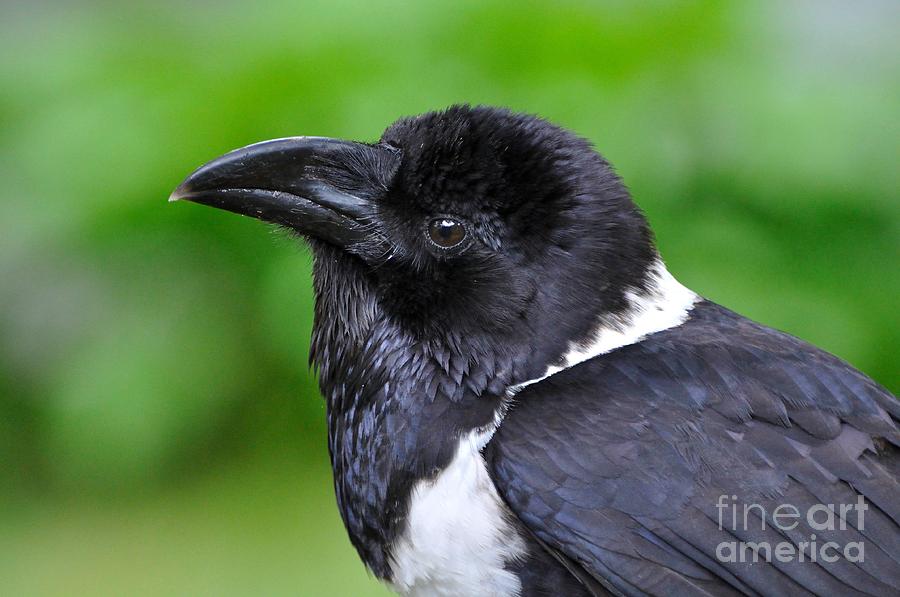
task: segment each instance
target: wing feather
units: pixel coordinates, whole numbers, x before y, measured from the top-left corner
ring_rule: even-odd
[[[514,513],[542,543],[576,565],[610,591],[624,595],[783,594],[885,595],[900,592],[900,495],[896,398],[846,363],[795,338],[754,323],[710,302],[701,302],[686,323],[571,368],[524,388],[485,452],[497,488]],[[803,545],[814,535],[820,544],[832,540],[840,550],[853,541],[865,544],[865,557],[858,562],[842,557],[833,562],[759,557],[759,561],[728,561],[716,549],[731,542]],[[717,504],[721,496],[735,496],[736,507],[750,506],[748,524],[724,525]],[[842,528],[822,530],[804,515],[819,504],[830,505]],[[794,529],[776,525],[771,515],[780,504],[793,505],[801,514]],[[855,504],[860,495],[868,506],[862,525],[856,513],[842,512],[838,504]]]

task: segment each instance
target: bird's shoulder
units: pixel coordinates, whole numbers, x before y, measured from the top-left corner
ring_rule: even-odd
[[[528,386],[516,396],[509,417],[513,421],[552,412],[554,417],[577,419],[598,417],[610,410],[621,416],[628,412],[645,415],[676,410],[686,415],[710,409],[726,420],[741,424],[755,419],[786,427],[797,426],[818,439],[831,439],[839,435],[841,422],[849,423],[870,434],[896,438],[896,419],[900,417],[897,399],[884,388],[841,359],[791,335],[760,324],[707,300],[699,301],[683,324],[648,336],[641,341],[617,349],[584,362]]]
[[[853,584],[876,592],[900,584],[900,572],[891,550],[900,546],[896,447],[900,412],[894,396],[845,362],[794,337],[755,323],[709,301],[699,302],[685,323],[585,362],[522,389],[484,453],[494,481],[510,508],[540,540],[578,563],[612,591],[626,594],[648,592],[666,585],[674,593],[696,589],[719,592],[728,588],[742,592],[843,590]],[[718,562],[711,548],[732,536],[716,526],[715,505],[719,495],[739,495],[743,501],[775,506],[778,500],[810,505],[812,501],[850,502],[857,491],[880,508],[870,527],[872,560],[883,563],[882,569],[823,571],[814,566],[790,566],[787,574],[772,567],[737,567]]]

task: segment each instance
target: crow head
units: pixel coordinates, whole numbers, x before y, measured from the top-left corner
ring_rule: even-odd
[[[585,340],[599,322],[614,322],[628,307],[627,293],[643,291],[656,255],[648,225],[610,165],[585,140],[536,117],[488,107],[453,106],[447,110],[399,120],[388,128],[378,142],[369,144],[312,137],[296,137],[263,142],[231,152],[199,168],[171,196],[213,206],[283,225],[308,239],[316,259],[317,344],[364,345],[375,321],[389,320],[409,342],[470,356],[501,351],[509,365],[498,370],[500,385],[524,381],[558,360],[569,345]]]

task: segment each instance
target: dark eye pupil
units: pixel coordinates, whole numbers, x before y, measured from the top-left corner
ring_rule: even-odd
[[[448,218],[440,218],[432,221],[429,226],[429,236],[434,243],[442,247],[447,248],[453,247],[461,242],[465,235],[465,229],[458,221]]]

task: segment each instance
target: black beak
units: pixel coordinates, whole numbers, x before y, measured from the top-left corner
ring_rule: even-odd
[[[200,167],[184,180],[171,194],[169,201],[186,200],[230,211],[288,227],[300,233],[345,248],[364,242],[376,214],[372,199],[378,191],[374,182],[392,173],[399,156],[388,148],[320,137],[295,137],[261,142],[228,153]],[[360,164],[373,166],[375,172],[360,172]]]

